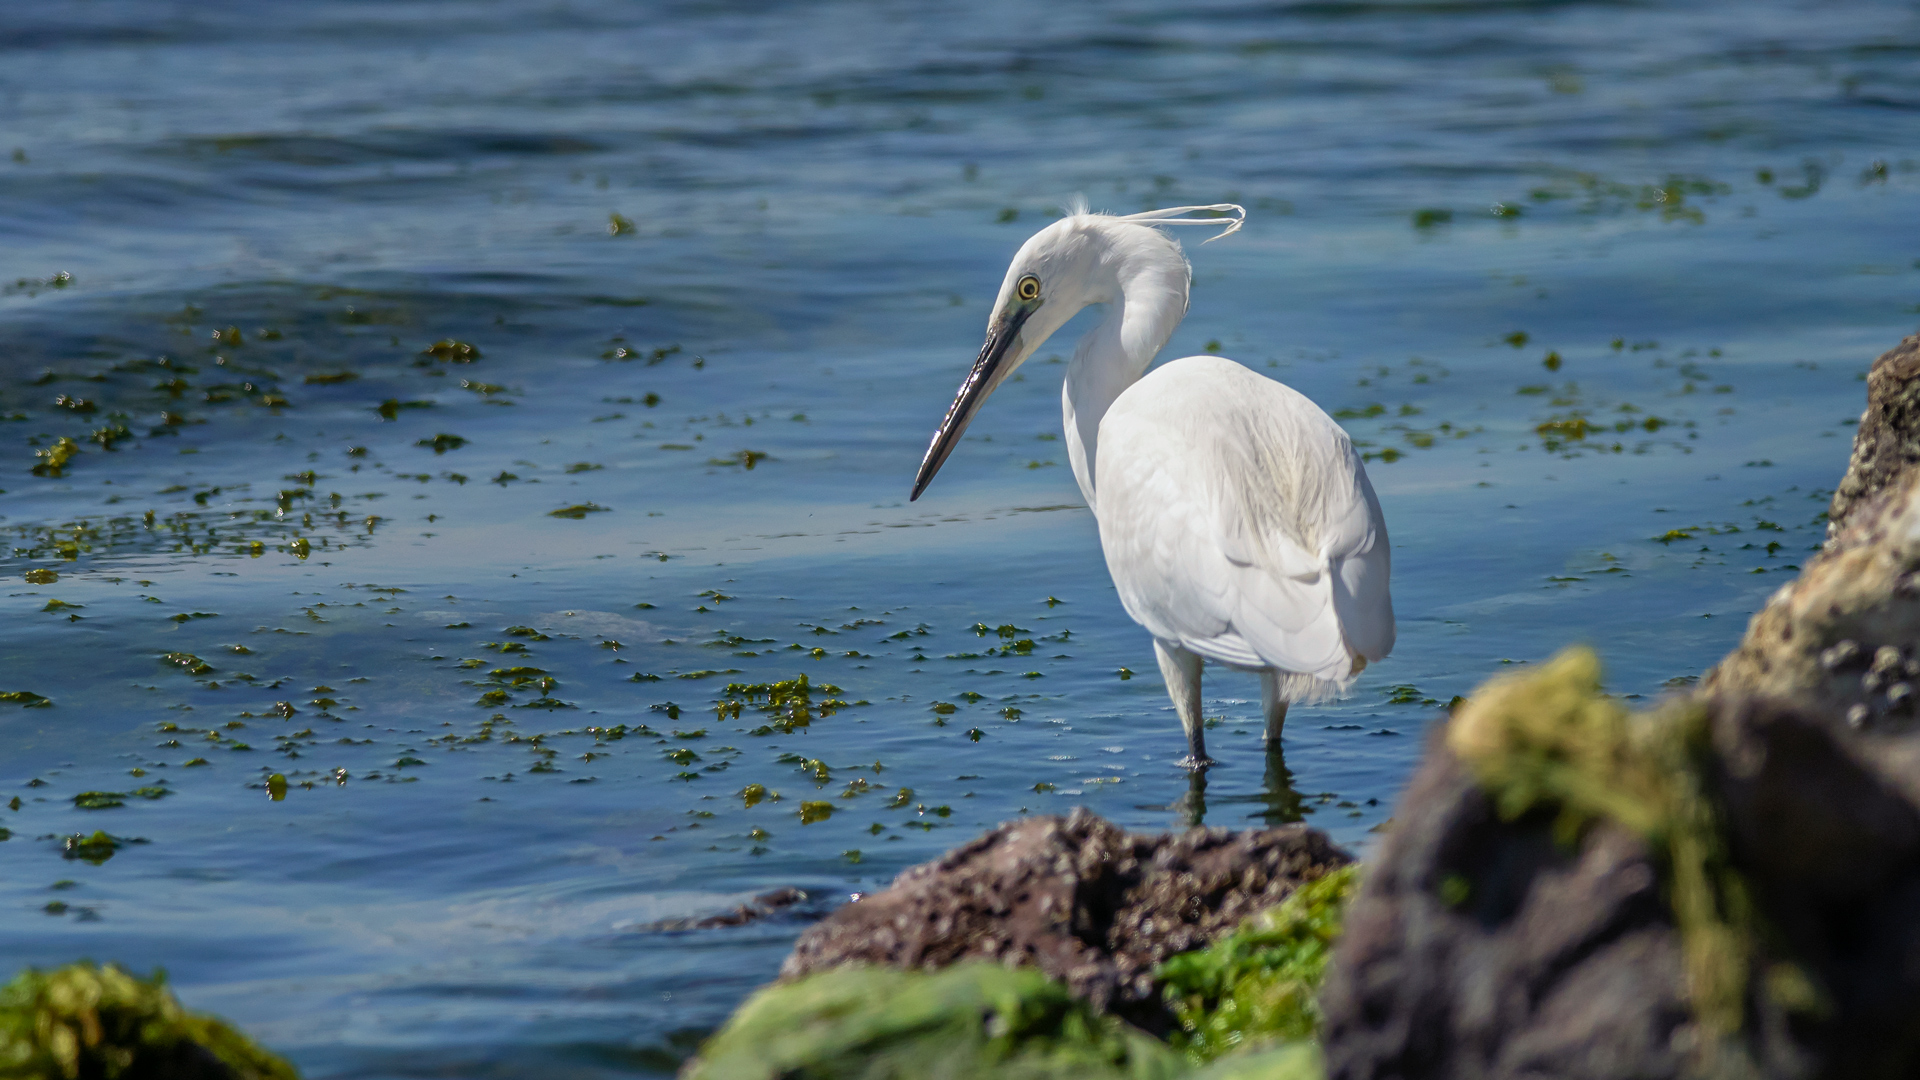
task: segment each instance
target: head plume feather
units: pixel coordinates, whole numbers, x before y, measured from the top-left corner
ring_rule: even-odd
[[[1210,204],[1167,208],[1118,217],[1114,220],[1152,226],[1173,225],[1197,225],[1221,227],[1221,231],[1203,242],[1209,243],[1239,231],[1244,224],[1246,213],[1244,207],[1236,204]],[[1211,215],[1204,217],[1182,217],[1191,213],[1205,213]]]

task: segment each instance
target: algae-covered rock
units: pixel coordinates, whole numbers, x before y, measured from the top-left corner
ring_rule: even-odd
[[[1677,1080],[1685,1075],[1691,1018],[1678,930],[1661,896],[1658,859],[1645,841],[1617,824],[1596,821],[1569,844],[1556,837],[1557,808],[1538,807],[1510,821],[1437,731],[1351,904],[1321,996],[1328,1077],[1339,1079],[1444,1078],[1595,1080]]]
[[[1795,702],[1721,694],[1683,699],[1635,716],[1601,695],[1597,660],[1580,650],[1482,688],[1436,736],[1350,911],[1322,997],[1329,1075],[1339,1080],[1409,1077],[1537,1078],[1902,1078],[1920,1073],[1920,807],[1888,774],[1900,766],[1883,737],[1855,731],[1844,719]]]
[[[1343,923],[1345,907],[1357,884],[1358,867],[1350,865],[1303,886],[1280,905],[1253,917],[1209,947],[1174,956],[1155,971],[1179,1025],[1170,1041],[1197,1061],[1206,1061],[1249,1048],[1288,1041],[1310,1041],[1317,1035],[1320,1018],[1318,996],[1324,970]]]
[[[1557,811],[1556,836],[1569,844],[1588,823],[1603,819],[1624,827],[1649,845],[1661,863],[1672,912],[1680,931],[1692,1008],[1705,1031],[1716,1038],[1741,1028],[1752,959],[1762,931],[1744,879],[1732,866],[1718,810],[1703,789],[1707,727],[1701,706],[1677,701],[1658,711],[1634,716],[1601,692],[1599,660],[1590,648],[1567,649],[1535,670],[1491,680],[1457,711],[1445,734],[1448,747],[1467,764],[1507,821],[1538,807]]]
[[[973,959],[1027,965],[1059,980],[1096,1010],[1114,1013],[1157,1035],[1175,1026],[1154,976],[1154,966],[1179,953],[1205,946],[1249,917],[1285,900],[1296,888],[1352,861],[1320,832],[1299,825],[1235,833],[1222,829],[1197,829],[1170,835],[1134,835],[1082,809],[1066,817],[1039,816],[1012,821],[930,863],[904,871],[889,888],[839,910],[803,935],[781,971],[789,979],[853,962],[930,970]]]
[[[0,990],[0,1078],[26,1080],[298,1080],[296,1070],[220,1020],[186,1011],[166,988],[162,974],[143,980],[118,967],[81,963],[49,971],[27,969]]]
[[[1033,970],[970,962],[935,972],[910,972],[868,965],[843,966],[765,988],[748,1000],[682,1073],[684,1080],[960,1080],[965,1078],[1167,1080],[1191,1071],[1182,1054],[1114,1017],[1099,1015],[1060,984]]]

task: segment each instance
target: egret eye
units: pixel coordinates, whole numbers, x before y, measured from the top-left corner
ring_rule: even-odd
[[[1041,290],[1039,280],[1030,274],[1021,278],[1016,285],[1016,293],[1021,300],[1030,301],[1038,299]]]

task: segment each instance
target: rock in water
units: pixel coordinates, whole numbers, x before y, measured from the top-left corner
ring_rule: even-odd
[[[1920,1076],[1920,688],[1920,336],[1876,360],[1849,471],[1834,494],[1827,545],[1755,615],[1740,646],[1705,678],[1698,693],[1636,718],[1600,695],[1597,671],[1571,656],[1482,689],[1435,738],[1350,909],[1321,998],[1329,1080],[1745,1077],[1874,1080]],[[1489,724],[1488,701],[1499,703],[1504,721]]]
[[[1752,621],[1741,645],[1710,673],[1702,688],[1710,695],[1769,697],[1845,718],[1851,726],[1896,738],[1884,751],[1910,759],[1902,773],[1920,780],[1907,735],[1920,711],[1920,551],[1920,439],[1920,335],[1878,358],[1869,376],[1869,404],[1856,437],[1851,466],[1833,498],[1827,544],[1797,579],[1776,592]]]
[[[784,980],[852,962],[904,968],[939,968],[971,959],[1032,966],[1063,983],[1081,1000],[1159,1034],[1167,1031],[1172,1018],[1158,997],[1151,970],[1170,956],[1203,946],[1244,919],[1285,899],[1297,886],[1352,861],[1318,832],[1299,825],[1235,833],[1213,828],[1174,835],[1135,835],[1078,808],[1069,816],[1037,816],[1010,822],[930,863],[908,869],[888,889],[843,907],[802,935],[780,973]]]

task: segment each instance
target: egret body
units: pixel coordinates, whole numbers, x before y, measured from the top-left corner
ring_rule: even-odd
[[[987,340],[930,444],[911,493],[917,500],[990,394],[1066,322],[1088,305],[1106,305],[1105,317],[1080,340],[1064,377],[1063,408],[1066,446],[1074,475],[1096,520],[1106,561],[1125,611],[1153,635],[1158,663],[1189,741],[1189,767],[1207,766],[1201,710],[1201,670],[1205,659],[1261,675],[1267,741],[1277,748],[1289,703],[1342,694],[1366,664],[1386,656],[1394,644],[1388,536],[1379,503],[1347,434],[1305,395],[1232,361],[1211,355],[1189,356],[1147,370],[1187,311],[1190,269],[1178,243],[1157,225],[1214,225],[1230,235],[1245,217],[1241,207],[1225,204],[1114,217],[1079,208],[1032,236],[1014,256],[989,318]],[[1182,216],[1197,211],[1234,214],[1231,218]]]

